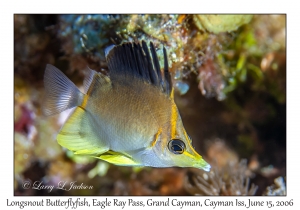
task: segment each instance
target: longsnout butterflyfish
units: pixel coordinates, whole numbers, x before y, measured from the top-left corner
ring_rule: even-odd
[[[78,154],[92,156],[116,165],[129,166],[170,167],[176,166],[181,167],[194,167],[209,171],[211,166],[194,150],[191,140],[184,127],[178,110],[174,100],[174,91],[169,70],[166,49],[163,47],[164,71],[161,70],[157,54],[154,45],[150,42],[150,52],[145,41],[139,42],[128,42],[108,48],[105,52],[108,68],[108,75],[88,69],[88,74],[84,81],[84,92],[80,91],[62,72],[52,65],[48,64],[45,71],[44,80],[46,92],[44,111],[46,115],[56,114],[68,109],[75,107],[74,111],[69,117],[57,135],[57,140],[60,145]]]

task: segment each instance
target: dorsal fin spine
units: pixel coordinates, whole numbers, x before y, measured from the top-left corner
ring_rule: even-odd
[[[155,48],[152,42],[150,42],[150,48],[151,52],[154,65],[155,69],[159,79],[159,85],[163,84],[162,83],[161,72],[159,63],[155,49]]]
[[[147,67],[149,67],[147,68],[152,70],[148,71],[149,73],[150,79],[153,84],[158,85],[158,80],[156,72],[154,71],[152,63],[150,62],[151,60],[150,54],[146,43],[145,41],[142,41],[142,46],[146,56],[146,59],[145,59]]]
[[[172,88],[172,84],[171,77],[169,71],[168,62],[167,53],[165,47],[163,47],[164,61],[164,72],[165,84],[166,92],[169,94],[170,93]]]

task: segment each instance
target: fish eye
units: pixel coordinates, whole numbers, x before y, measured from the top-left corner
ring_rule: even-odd
[[[168,147],[171,152],[175,154],[181,154],[183,153],[185,149],[185,145],[183,141],[182,140],[174,139],[172,140],[170,140],[168,144]]]

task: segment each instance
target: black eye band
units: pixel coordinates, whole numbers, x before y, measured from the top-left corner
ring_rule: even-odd
[[[175,154],[181,154],[183,153],[185,149],[185,145],[183,141],[182,140],[174,139],[172,140],[170,140],[168,144],[168,147],[171,152]]]

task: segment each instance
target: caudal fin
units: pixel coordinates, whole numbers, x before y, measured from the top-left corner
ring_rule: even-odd
[[[60,70],[53,66],[49,64],[47,64],[45,71],[44,77],[45,95],[43,111],[45,115],[50,115],[57,114],[63,111],[73,107],[78,106],[82,103],[82,101],[84,94],[80,92],[76,85],[63,74]]]

